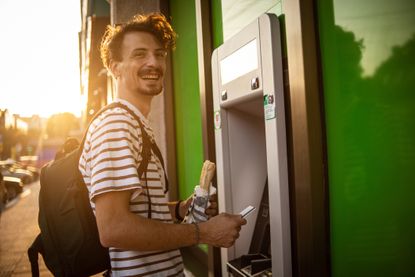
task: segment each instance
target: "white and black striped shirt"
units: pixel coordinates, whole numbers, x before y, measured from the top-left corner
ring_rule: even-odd
[[[117,107],[105,111],[93,121],[89,127],[83,151],[80,159],[79,168],[89,191],[91,206],[95,212],[94,200],[97,195],[117,191],[131,190],[130,211],[140,216],[147,217],[149,206],[147,192],[149,193],[151,204],[151,219],[169,223],[173,223],[167,204],[168,200],[164,190],[166,185],[162,165],[156,155],[152,152],[147,171],[141,180],[138,175],[137,169],[142,159],[142,141],[141,130],[137,121],[125,110]],[[112,276],[183,276],[183,264],[179,250],[146,252],[140,251],[132,251],[110,248],[110,254],[112,270]],[[115,100],[130,108],[141,120],[150,138],[154,141],[154,134],[147,120],[136,107],[124,100],[119,99]]]

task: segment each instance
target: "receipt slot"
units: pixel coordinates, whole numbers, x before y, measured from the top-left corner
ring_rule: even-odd
[[[247,218],[248,224],[242,227],[239,238],[233,247],[221,250],[222,276],[291,276],[292,272],[287,158],[285,116],[280,33],[278,18],[272,14],[264,14],[216,49],[212,56],[212,70],[217,177],[219,212],[238,213],[248,206],[257,207]],[[252,271],[259,261],[268,259],[268,264],[262,272]],[[259,255],[251,264],[243,262]]]

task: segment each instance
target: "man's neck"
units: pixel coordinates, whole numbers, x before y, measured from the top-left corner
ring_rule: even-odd
[[[141,95],[130,93],[125,93],[119,92],[118,94],[118,98],[126,100],[132,104],[147,118],[150,111],[151,106],[151,102],[153,98],[153,96]]]

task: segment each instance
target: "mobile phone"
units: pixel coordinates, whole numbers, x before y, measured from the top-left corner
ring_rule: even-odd
[[[254,207],[250,205],[240,212],[240,214],[242,217],[243,218],[244,218],[248,215],[253,211],[255,210],[255,207]]]

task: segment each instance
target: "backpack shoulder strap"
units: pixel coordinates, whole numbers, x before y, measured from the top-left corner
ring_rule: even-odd
[[[106,110],[111,109],[117,107],[121,108],[128,112],[138,123],[140,127],[143,140],[143,151],[142,155],[143,159],[138,168],[139,177],[142,177],[147,168],[151,153],[150,152],[152,145],[151,141],[141,121],[135,113],[125,105],[121,103],[117,102],[113,102],[108,105],[100,109],[93,117],[89,123],[86,129],[79,147],[79,155],[81,155],[86,138],[88,130],[93,121]]]
[[[143,124],[139,120],[138,122],[141,130],[142,140],[142,151],[141,156],[142,154],[142,160],[137,170],[140,178],[144,176],[142,175],[146,172],[148,165],[149,161],[151,158],[151,141],[147,133],[144,128]]]
[[[30,247],[29,247],[27,252],[31,266],[31,269],[32,277],[39,277],[38,252],[39,253],[43,256],[44,256],[43,243],[42,244],[41,234],[38,234],[38,235],[35,239]]]
[[[79,157],[81,156],[86,139],[89,128],[94,120],[100,116],[104,111],[117,107],[122,107],[120,103],[116,102],[112,102],[114,103],[110,103],[110,104],[103,107],[95,114],[88,124],[87,128],[85,130],[81,143],[80,143],[78,151]]]
[[[167,193],[169,185],[164,164],[164,161],[161,152],[156,143],[152,141],[147,133],[141,120],[130,108],[123,104],[118,102],[115,102],[118,106],[127,111],[138,123],[140,127],[143,141],[143,151],[142,155],[144,161],[141,162],[138,171],[141,177],[147,169],[148,163],[151,156],[151,149],[158,158],[161,163],[163,169],[166,187],[164,192]]]

